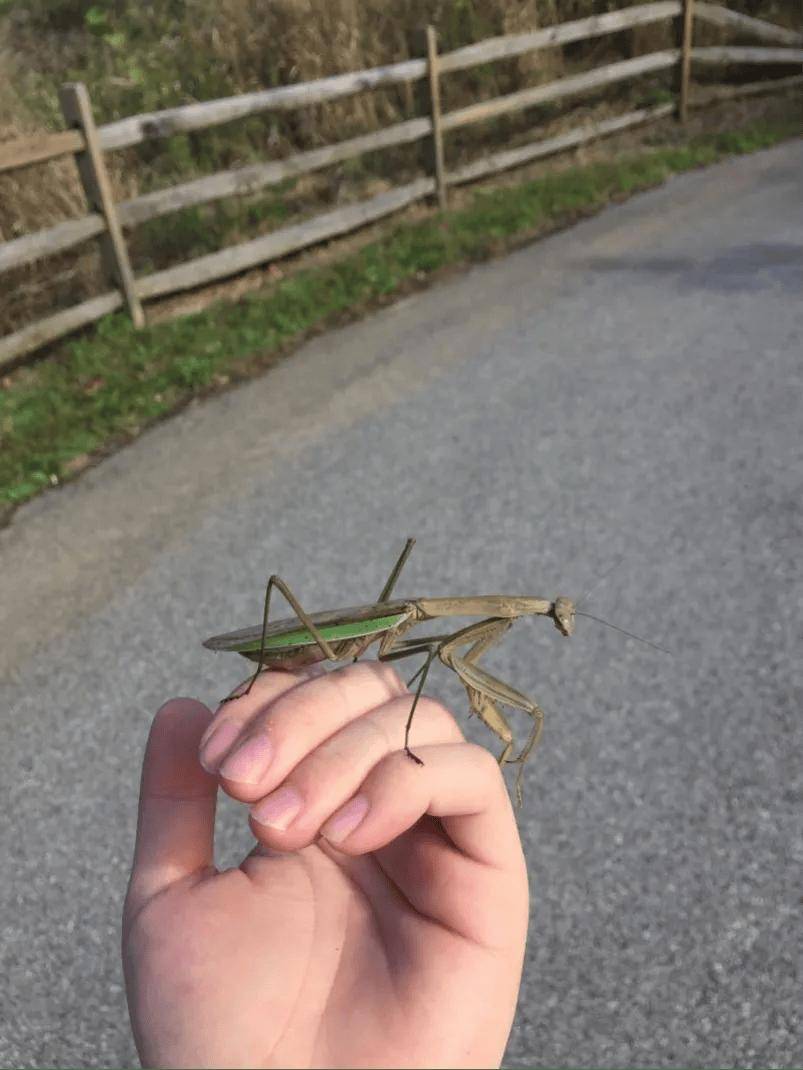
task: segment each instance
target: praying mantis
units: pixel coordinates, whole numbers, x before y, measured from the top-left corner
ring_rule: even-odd
[[[405,727],[404,750],[413,761],[423,764],[409,747],[411,723],[434,657],[456,673],[466,689],[471,710],[504,744],[498,765],[519,764],[515,787],[518,807],[522,806],[522,777],[525,763],[541,737],[544,715],[538,703],[477,665],[479,658],[503,637],[516,619],[533,615],[549,616],[562,636],[569,637],[574,633],[576,604],[567,597],[546,598],[512,595],[487,595],[460,597],[391,599],[391,594],[416,540],[409,537],[375,604],[308,614],[285,582],[273,574],[266,587],[262,625],[211,637],[202,644],[210,650],[236,652],[258,665],[246,688],[223,699],[228,702],[247,694],[260,673],[272,669],[296,670],[323,661],[357,660],[372,644],[379,642],[377,658],[384,663],[425,653],[425,661],[406,686],[420,678]],[[443,618],[478,616],[483,619],[453,632],[414,638],[403,638],[417,623]],[[513,733],[498,704],[524,710],[534,721],[528,740],[517,757],[510,757],[514,747]],[[285,598],[298,616],[269,622],[271,595],[275,587]]]

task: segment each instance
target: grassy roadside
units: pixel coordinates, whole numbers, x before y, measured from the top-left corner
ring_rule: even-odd
[[[800,122],[790,120],[757,124],[735,132],[706,135],[682,145],[642,151],[619,159],[570,168],[517,186],[476,193],[468,207],[415,223],[403,223],[383,238],[335,262],[287,277],[267,294],[253,293],[236,304],[219,304],[195,314],[135,332],[123,314],[116,314],[40,363],[5,377],[0,390],[0,523],[9,519],[16,506],[48,487],[58,485],[198,397],[259,373],[308,335],[425,283],[442,270],[486,259],[635,192],[659,184],[670,176],[736,154],[762,149],[800,132]]]

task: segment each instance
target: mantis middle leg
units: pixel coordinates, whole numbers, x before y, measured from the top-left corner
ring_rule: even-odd
[[[415,543],[415,539],[411,537],[407,539],[405,545],[399,558],[396,563],[377,600],[378,603],[382,603],[388,600],[401,572],[404,565]],[[359,652],[353,659],[353,663],[357,661],[360,655]]]
[[[405,752],[421,765],[421,760],[409,749],[409,736],[412,720],[429,670],[436,654],[449,668],[454,668],[451,655],[446,659],[443,654],[470,641],[473,645],[465,657],[469,660],[477,658],[511,626],[512,621],[492,618],[469,626],[459,632],[425,637],[420,639],[402,640],[397,633],[388,635],[380,647],[378,656],[380,661],[390,661],[426,652],[427,658],[421,667],[408,682],[409,687],[417,677],[421,676],[405,728]],[[497,734],[508,744],[500,763],[506,760],[512,744],[512,733],[507,723],[492,701],[475,688],[466,685],[472,710]]]
[[[415,543],[415,538],[407,538],[405,546],[377,600],[380,603],[387,601],[397,581],[403,567]]]
[[[416,640],[401,640],[398,631],[394,634],[390,632],[380,646],[377,660],[384,661],[391,661],[421,653],[426,653],[427,657],[423,665],[407,683],[408,688],[417,677],[421,676],[406,723],[404,747],[406,754],[418,764],[423,764],[422,760],[412,752],[409,746],[409,735],[413,716],[421,694],[430,666],[443,642],[451,638],[451,635],[432,636]],[[408,627],[415,622],[408,622]]]
[[[227,696],[222,702],[230,701],[248,694],[264,666],[266,632],[269,619],[270,600],[273,587],[277,587],[296,613],[298,618],[307,628],[327,660],[337,661],[336,653],[319,631],[309,616],[300,604],[286,583],[276,575],[272,575],[267,584],[264,607],[259,659],[256,671],[252,675],[245,690],[238,693]]]

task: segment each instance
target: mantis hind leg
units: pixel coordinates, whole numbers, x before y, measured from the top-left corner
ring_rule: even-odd
[[[387,601],[396,583],[404,565],[416,541],[414,538],[408,538],[400,556],[393,568],[390,575],[377,600],[380,603]]]
[[[382,603],[388,600],[397,580],[408,557],[416,541],[414,538],[408,538],[400,556],[390,574],[377,600],[378,603]],[[353,663],[358,660],[359,654],[353,658]]]
[[[266,650],[265,645],[267,627],[269,619],[270,600],[273,587],[276,587],[295,611],[298,617],[309,631],[327,660],[337,661],[335,652],[314,624],[310,617],[302,607],[286,583],[276,575],[272,575],[267,584],[265,597],[259,659],[257,668],[251,677],[245,690],[231,694],[221,701],[226,702],[247,695],[250,691],[256,679],[263,670]]]

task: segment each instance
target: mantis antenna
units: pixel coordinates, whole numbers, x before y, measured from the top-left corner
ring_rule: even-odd
[[[621,627],[592,614],[575,608],[575,614],[586,617],[611,628],[637,641],[645,644],[661,652],[674,656],[671,651],[651,641],[632,633]],[[575,603],[576,608],[581,602],[586,601],[609,577],[613,571],[621,565],[624,559],[624,555],[620,555],[584,593]]]
[[[575,605],[579,605],[587,600],[593,593],[597,591],[616,569],[620,567],[624,559],[624,555],[620,555],[585,591],[576,601]]]
[[[670,650],[642,637],[636,635],[614,624],[587,612],[575,610],[576,614],[596,621],[625,635],[651,647],[661,652],[674,656]]]

